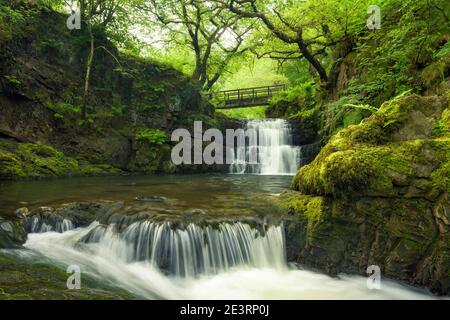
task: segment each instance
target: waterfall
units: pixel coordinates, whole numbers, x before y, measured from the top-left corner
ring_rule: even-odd
[[[260,299],[423,299],[433,298],[424,292],[383,279],[382,290],[368,290],[366,277],[341,275],[337,277],[332,277],[311,271],[287,267],[284,257],[284,242],[282,226],[270,226],[265,233],[252,228],[247,224],[238,223],[220,224],[210,228],[191,225],[183,229],[175,229],[169,224],[147,222],[134,222],[120,231],[112,226],[104,227],[95,222],[89,227],[70,230],[63,233],[49,232],[29,234],[25,248],[39,253],[63,266],[75,265],[98,281],[124,289],[139,298],[156,299],[215,299],[230,300],[243,299],[247,300]],[[172,274],[162,268],[157,262],[170,257],[174,257]],[[177,269],[180,275],[191,275],[197,271],[204,272],[193,276],[172,276]],[[27,257],[29,252],[13,251],[23,257]],[[218,250],[216,255],[210,255],[214,250]],[[150,260],[132,261],[138,259]],[[152,241],[147,243],[146,238]]]
[[[70,230],[74,229],[73,223],[68,219],[64,219],[55,215],[47,215],[43,216],[37,215],[30,218],[24,218],[24,224],[25,230],[30,233],[43,233],[53,231],[60,233],[63,233]]]
[[[282,119],[255,119],[246,121],[245,130],[255,130],[257,134],[257,145],[246,145],[236,150],[234,162],[230,166],[230,173],[245,174],[243,173],[268,175],[294,175],[299,167],[301,154],[299,146],[294,146],[292,142],[292,136],[291,129],[288,122]],[[257,152],[257,163],[253,164],[248,161],[250,152]]]
[[[239,266],[282,269],[286,266],[284,236],[283,226],[269,226],[266,231],[260,231],[245,223],[221,223],[202,227],[192,223],[183,229],[176,229],[169,223],[157,223],[149,221],[141,221],[132,224],[119,231],[115,223],[108,226],[98,225],[79,241],[86,244],[95,244],[112,255],[117,256],[126,263],[143,261],[168,274],[183,277],[204,274],[214,274]]]

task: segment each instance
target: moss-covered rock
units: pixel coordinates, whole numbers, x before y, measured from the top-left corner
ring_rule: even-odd
[[[164,165],[165,161],[170,160],[170,146],[166,144],[159,144],[150,142],[146,140],[136,140],[133,144],[133,154],[127,168],[129,170],[135,172],[147,173],[148,174],[158,172],[165,172],[166,168],[168,170]]]
[[[368,266],[374,264],[380,266],[384,276],[394,278],[429,287],[436,293],[450,294],[450,267],[449,250],[450,246],[449,185],[450,138],[448,126],[449,99],[444,97],[423,97],[412,95],[387,102],[374,114],[359,125],[349,126],[333,136],[312,163],[300,169],[291,184],[296,191],[283,194],[278,204],[285,209],[288,250],[290,259],[316,267],[331,273],[348,272],[365,273]],[[438,124],[441,130],[434,130]]]
[[[69,290],[66,285],[69,274],[59,267],[48,264],[40,263],[33,263],[26,261],[21,261],[13,257],[0,254],[0,300],[114,300],[133,299],[134,296],[120,289],[108,287],[100,284],[86,275],[82,274],[82,284],[80,289],[73,290]]]
[[[39,178],[52,177],[93,175],[104,174],[119,173],[119,170],[108,165],[94,165],[84,161],[80,162],[73,158],[66,156],[61,152],[48,145],[25,143],[18,143],[14,141],[5,139],[0,139],[0,180],[14,180],[26,178]]]
[[[307,193],[338,196],[353,195],[372,195],[397,196],[405,193],[405,187],[414,185],[416,179],[430,179],[432,173],[443,168],[450,157],[450,139],[447,133],[443,132],[440,136],[434,136],[432,131],[433,123],[441,122],[448,104],[447,100],[440,98],[427,98],[412,96],[385,103],[378,112],[360,124],[348,127],[332,137],[313,162],[299,170],[293,182],[294,189]],[[436,194],[432,192],[431,197]]]

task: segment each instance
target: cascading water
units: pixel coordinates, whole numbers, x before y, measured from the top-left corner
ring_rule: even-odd
[[[242,146],[236,150],[234,163],[230,167],[230,173],[241,174],[249,173],[250,174],[273,175],[294,175],[300,164],[301,151],[300,147],[292,144],[292,136],[291,129],[288,122],[282,119],[255,119],[246,121],[245,130],[255,130],[257,134],[257,141],[256,145],[248,145]],[[249,156],[250,152],[257,152],[257,164],[249,163]]]
[[[69,219],[65,219],[52,217],[43,217],[35,216],[29,219],[25,219],[24,224],[26,230],[31,233],[41,233],[53,231],[61,233],[74,229],[73,223]]]
[[[149,221],[143,221],[134,223],[119,232],[114,224],[107,227],[97,226],[80,241],[87,244],[96,243],[105,250],[109,251],[127,263],[142,261],[168,274],[178,276],[194,276],[202,274],[213,274],[230,269],[237,266],[245,266],[259,268],[270,268],[280,269],[286,266],[284,244],[284,235],[282,226],[271,226],[263,233],[247,224],[238,222],[234,223],[221,223],[215,226],[209,225],[202,227],[191,223],[184,229],[172,228],[171,223],[156,223]]]
[[[41,254],[63,266],[78,265],[82,272],[108,284],[122,288],[139,297],[150,299],[398,299],[425,299],[431,296],[383,279],[382,290],[368,290],[366,286],[367,279],[359,276],[342,276],[338,279],[310,271],[289,268],[285,261],[284,252],[285,250],[282,226],[271,226],[264,232],[253,229],[248,224],[236,223],[222,223],[215,227],[190,225],[184,229],[171,229],[167,223],[137,222],[121,230],[115,230],[112,226],[104,227],[95,222],[87,228],[77,228],[63,233],[51,232],[29,234],[25,247]],[[169,277],[160,264],[163,255],[166,262],[174,266],[169,268]],[[217,254],[210,253],[217,249]]]
[[[40,196],[49,206],[59,192],[60,198],[65,198],[69,192],[81,198],[90,200],[114,194],[114,199],[120,196],[120,201],[101,201],[64,205],[59,208],[42,207],[29,211],[24,218],[24,225],[29,235],[23,249],[5,250],[21,259],[55,265],[65,270],[72,265],[80,267],[82,289],[91,280],[107,288],[127,290],[133,297],[152,299],[386,299],[400,298],[405,299],[430,298],[427,294],[390,281],[383,277],[381,290],[368,290],[366,277],[348,276],[331,277],[316,272],[299,269],[297,265],[288,264],[286,260],[286,248],[283,225],[269,223],[275,222],[272,209],[264,200],[269,194],[272,198],[288,185],[290,178],[279,176],[243,176],[229,175],[225,177],[209,176],[188,176],[184,178],[169,176],[100,178],[97,186],[92,179],[80,185],[76,180],[64,181],[63,187],[54,188],[54,182],[60,187],[61,180],[51,182],[50,199]],[[132,199],[140,194],[149,196],[160,195],[172,200],[159,203],[143,203]],[[38,181],[38,191],[44,189]],[[95,220],[90,226],[85,223]]]

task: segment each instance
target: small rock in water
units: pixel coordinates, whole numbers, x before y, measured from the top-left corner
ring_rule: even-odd
[[[204,210],[196,208],[195,208],[193,209],[192,209],[185,211],[185,214],[189,215],[193,215],[197,214],[206,215],[206,212]]]
[[[0,224],[0,228],[6,232],[11,233],[13,232],[13,228],[10,222],[4,222]]]
[[[167,200],[165,197],[136,197],[135,200],[145,202],[163,202]]]
[[[29,213],[29,209],[26,207],[22,207],[24,208],[20,208],[16,210],[14,214],[15,214],[15,216],[19,218],[23,218],[27,216]]]

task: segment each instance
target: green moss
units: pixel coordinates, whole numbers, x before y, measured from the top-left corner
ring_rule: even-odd
[[[0,149],[0,179],[9,179],[20,178],[26,176],[22,163],[19,161],[13,153],[2,151]]]
[[[293,181],[293,188],[308,194],[317,194],[341,196],[364,194],[390,196],[395,196],[400,187],[407,186],[417,174],[421,177],[428,175],[450,158],[450,146],[446,137],[425,139],[418,139],[394,141],[393,136],[409,118],[413,109],[433,118],[439,105],[433,98],[422,98],[415,95],[396,99],[383,105],[380,111],[363,121],[358,125],[352,125],[342,130],[332,137],[313,162],[299,170]],[[448,121],[445,111],[441,117],[443,122]]]
[[[316,95],[314,87],[311,83],[307,82],[306,83],[302,83],[287,89],[279,94],[273,97],[270,102],[270,106],[266,110],[266,116],[272,118],[284,118],[295,117],[300,112],[313,108],[316,103],[315,97]]]
[[[165,160],[170,159],[170,149],[168,145],[151,145],[146,142],[137,142],[135,146],[134,156],[130,161],[127,168],[129,171],[146,173],[148,174],[158,172],[164,172],[164,166]],[[170,170],[167,166],[166,170]]]
[[[140,141],[145,141],[149,143],[150,144],[157,145],[161,145],[165,143],[167,138],[167,136],[166,132],[158,129],[145,129],[138,131],[136,134],[136,139]]]
[[[98,300],[113,299],[130,299],[134,298],[132,295],[120,289],[101,285],[83,273],[81,289],[77,290],[69,290],[66,285],[67,280],[69,275],[61,268],[53,265],[40,263],[31,263],[27,261],[20,261],[0,254],[0,281],[1,285],[0,290],[0,300],[59,299],[64,299],[89,300],[94,299]]]
[[[426,88],[430,88],[437,84],[441,82],[445,79],[445,72],[448,67],[447,63],[443,59],[437,61],[430,64],[421,71],[420,77],[422,81]]]
[[[450,133],[450,109],[446,108],[442,113],[440,119],[439,119],[433,123],[432,134],[436,137],[440,136],[447,135]]]
[[[0,140],[0,179],[13,180],[27,178],[53,177],[78,175],[94,175],[116,173],[121,171],[108,165],[95,165],[85,162],[79,163],[76,159],[66,156],[61,152],[50,146],[41,144],[20,143],[4,140]]]
[[[278,205],[294,214],[298,217],[303,217],[307,220],[312,222],[316,222],[321,220],[325,216],[326,210],[326,203],[325,198],[321,197],[317,197],[299,194],[300,193],[286,193],[278,199]]]
[[[444,192],[450,193],[450,161],[446,163],[438,169],[433,172],[431,176],[433,184],[433,188],[439,191]]]
[[[259,106],[255,107],[240,108],[230,109],[219,109],[216,111],[225,115],[230,118],[237,119],[256,119],[265,118],[265,114],[266,112],[267,106]]]
[[[33,156],[48,158],[50,157],[61,158],[63,157],[63,154],[52,147],[47,145],[39,144],[30,144],[26,143],[28,144],[19,144],[18,148],[18,152],[24,156],[26,156],[35,157]]]

